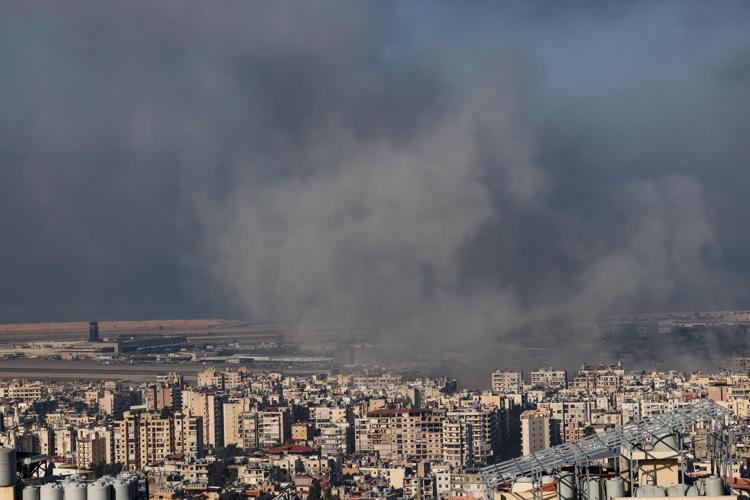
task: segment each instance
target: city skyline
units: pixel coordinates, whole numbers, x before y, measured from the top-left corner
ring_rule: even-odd
[[[542,498],[588,498],[576,477],[615,496],[728,496],[750,489],[747,468],[747,423],[750,416],[750,357],[744,357],[723,372],[686,374],[675,371],[632,371],[620,364],[585,365],[572,372],[546,367],[523,374],[501,369],[492,372],[490,390],[466,389],[448,377],[413,377],[362,366],[306,375],[268,371],[252,363],[208,366],[187,375],[180,371],[156,372],[140,381],[123,379],[39,381],[31,377],[0,378],[0,462],[19,476],[0,475],[0,490],[25,485],[24,494],[49,495],[47,488],[61,488],[65,499],[83,490],[95,498],[97,488],[112,496],[120,486],[131,485],[127,499],[175,499],[191,494],[310,500],[329,498],[534,499],[534,483],[544,485]],[[138,353],[107,353],[114,362]],[[170,349],[154,348],[152,354],[167,354]]]

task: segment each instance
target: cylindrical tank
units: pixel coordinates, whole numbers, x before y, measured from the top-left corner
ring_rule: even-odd
[[[654,443],[653,450],[656,451],[672,451],[676,452],[679,450],[678,443],[677,435],[674,433],[666,432],[657,435],[657,439]]]
[[[63,490],[64,500],[87,500],[87,484],[79,482],[74,480],[63,484]]]
[[[598,479],[589,479],[587,483],[587,500],[602,500],[601,487],[601,481]]]
[[[693,485],[689,486],[685,494],[685,496],[691,497],[696,496],[700,496],[700,494],[699,490],[696,485]]]
[[[705,496],[724,496],[724,485],[722,479],[719,477],[712,476],[705,479],[704,483],[705,487]]]
[[[87,500],[110,500],[110,486],[104,482],[97,481],[88,485]]]
[[[130,481],[129,479],[130,493],[130,497],[131,499],[135,499],[137,495],[138,491],[138,480],[137,476],[131,476]]]
[[[625,496],[624,489],[624,480],[621,478],[613,478],[605,481],[606,495],[607,499],[623,497]]]
[[[22,491],[22,500],[40,500],[40,496],[39,487],[32,485],[27,485]]]
[[[49,483],[41,486],[40,491],[40,500],[62,500],[63,496],[63,492],[62,488],[59,484],[53,483]]]
[[[662,497],[666,496],[665,490],[662,487],[650,485],[645,485],[643,486],[639,486],[636,490],[636,497]]]
[[[571,472],[562,472],[558,478],[558,496],[559,500],[575,500],[576,496],[575,475]]]
[[[130,487],[129,483],[127,479],[117,479],[113,482],[114,496],[114,500],[131,500],[130,493]]]
[[[672,497],[685,497],[688,489],[688,485],[681,483],[676,485],[670,486],[667,491],[667,496]]]
[[[0,448],[0,487],[15,485],[17,479],[16,458],[16,453],[15,449],[7,448]]]

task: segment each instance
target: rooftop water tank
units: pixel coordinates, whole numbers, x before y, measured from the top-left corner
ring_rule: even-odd
[[[130,494],[131,490],[131,487],[127,479],[117,479],[113,482],[114,496],[114,500],[131,500]]]
[[[667,492],[667,496],[672,497],[685,497],[688,490],[688,485],[682,483],[668,487]]]
[[[625,497],[624,486],[624,480],[621,478],[614,478],[605,480],[606,497],[607,499]]]
[[[34,485],[27,485],[22,491],[22,500],[40,500],[40,492],[38,487]]]
[[[677,435],[674,433],[668,431],[657,435],[653,447],[653,451],[670,451],[675,452],[679,451]]]
[[[40,491],[40,500],[62,500],[63,496],[63,492],[62,488],[59,484],[53,483],[49,483],[41,486]]]
[[[586,484],[587,494],[587,500],[602,500],[601,483],[600,479],[589,479]]]
[[[64,500],[87,500],[87,484],[77,481],[72,481],[70,482],[63,483],[63,492]]]
[[[136,476],[132,476],[129,481],[130,491],[130,498],[133,499],[137,497],[139,484],[138,479]]]
[[[576,500],[576,494],[575,475],[571,472],[562,472],[558,478],[558,488],[557,486],[559,500]]]
[[[712,476],[705,479],[704,483],[705,487],[705,496],[724,496],[724,487],[722,479],[719,477]]]
[[[88,485],[87,500],[110,500],[110,492],[111,488],[110,485],[105,482],[97,481]]]
[[[16,460],[16,450],[9,448],[0,448],[0,487],[15,485],[17,477]]]
[[[665,497],[666,495],[664,488],[658,486],[648,485],[639,486],[636,490],[636,497]]]

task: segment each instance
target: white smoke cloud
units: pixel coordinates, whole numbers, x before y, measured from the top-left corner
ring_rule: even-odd
[[[734,303],[743,281],[732,278],[727,254],[742,256],[748,242],[735,230],[745,213],[741,166],[747,157],[745,59],[726,56],[747,43],[747,30],[737,30],[745,8],[714,13],[684,3],[577,5],[574,10],[537,9],[521,3],[462,12],[464,24],[448,10],[381,2],[230,3],[219,9],[201,2],[170,4],[134,1],[125,6],[103,6],[98,2],[70,2],[63,8],[36,2],[8,2],[0,10],[0,62],[10,69],[0,85],[6,108],[0,116],[0,206],[4,245],[0,246],[0,284],[0,300],[49,289],[77,304],[92,296],[127,305],[133,296],[155,304],[179,294],[240,305],[241,315],[254,321],[329,322],[373,326],[375,331],[442,350],[523,344],[525,327],[534,322],[587,318],[609,311]],[[574,338],[562,328],[545,336],[547,344],[577,348],[596,339]],[[699,32],[713,35],[689,58],[683,42]],[[730,186],[719,184],[705,160],[716,157]],[[648,20],[649,38],[631,39],[632,28]],[[580,61],[595,56],[596,69]]]

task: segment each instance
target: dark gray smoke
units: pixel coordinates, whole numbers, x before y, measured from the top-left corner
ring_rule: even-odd
[[[750,98],[750,6],[744,2],[572,2],[560,7],[522,2],[457,4],[405,2],[129,2],[116,5],[80,1],[61,4],[21,1],[0,6],[0,94],[3,100],[0,121],[0,321],[88,318],[238,314],[256,321],[290,321],[305,326],[329,322],[372,327],[374,331],[447,351],[522,342],[518,334],[531,323],[582,320],[611,311],[747,307],[748,239],[742,226],[747,214]],[[562,329],[545,336],[552,343],[580,349],[597,341]]]

